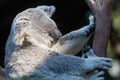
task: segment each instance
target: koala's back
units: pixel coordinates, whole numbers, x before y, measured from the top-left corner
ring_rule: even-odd
[[[50,55],[51,51],[48,49],[40,48],[42,47],[30,46],[32,47],[28,47],[21,49],[16,49],[12,54],[10,57],[10,61],[7,63],[6,64],[6,72],[8,72],[7,78],[11,79],[12,78],[17,78],[23,76],[30,76],[27,78],[33,79],[33,78],[38,78],[45,77],[47,74],[47,76],[50,75],[54,75],[50,70],[49,72],[49,68],[46,65],[47,59],[51,56]],[[47,62],[47,65],[51,65],[52,64],[48,64]],[[32,78],[30,77],[34,77]],[[36,76],[38,77],[35,77]]]

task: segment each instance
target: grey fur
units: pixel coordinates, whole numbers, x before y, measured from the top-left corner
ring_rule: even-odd
[[[24,11],[18,14],[15,18],[13,22],[11,32],[6,45],[5,65],[6,75],[6,80],[13,80],[13,78],[17,79],[26,76],[28,80],[77,80],[103,80],[103,77],[99,77],[104,74],[101,72],[94,71],[90,74],[85,74],[88,72],[93,70],[97,68],[108,70],[112,65],[108,62],[112,62],[110,58],[95,57],[83,58],[85,57],[78,57],[71,55],[67,55],[65,54],[69,54],[67,50],[70,50],[68,44],[69,41],[73,43],[74,45],[75,40],[87,39],[88,38],[83,38],[79,39],[79,37],[84,36],[87,28],[88,31],[90,25],[87,25],[89,26],[67,34],[70,37],[71,34],[75,38],[71,40],[71,38],[64,39],[66,36],[61,37],[61,34],[57,27],[55,23],[50,17],[44,10],[43,5],[41,10],[38,10],[38,6],[37,8],[31,8]],[[62,45],[64,45],[65,46],[66,44],[67,49],[64,47],[65,51],[60,51],[62,50]],[[53,14],[54,10],[50,10],[50,14]],[[63,44],[61,45],[58,45],[59,42],[60,44],[62,39]],[[77,44],[82,46],[85,44]],[[49,9],[49,6],[45,6],[45,8],[48,7]],[[90,49],[90,51],[88,53],[92,51]],[[73,52],[73,54],[75,53],[77,52]],[[72,46],[76,46],[76,43],[75,45]],[[59,49],[59,50],[56,49],[60,48]],[[79,51],[79,49],[76,50]],[[80,40],[79,43],[81,42]],[[40,9],[40,5],[39,8]]]

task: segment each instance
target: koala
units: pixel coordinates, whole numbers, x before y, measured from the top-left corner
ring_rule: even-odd
[[[71,32],[67,34],[62,36],[61,32],[58,29],[55,22],[51,19],[51,17],[55,11],[55,7],[54,6],[50,6],[42,5],[44,6],[39,6],[35,8],[30,8],[25,10],[17,15],[14,19],[12,24],[11,31],[6,44],[5,53],[6,51],[5,60],[5,64],[6,80],[22,80],[23,77],[25,77],[29,80],[102,80],[105,78],[100,76],[104,74],[103,70],[99,72],[97,71],[92,71],[95,69],[103,69],[107,70],[112,67],[111,61],[113,61],[109,58],[99,57],[87,57],[89,58],[73,56],[81,49],[78,48],[82,48],[85,44],[89,38],[90,34],[89,33],[90,31],[94,26],[93,16],[89,17],[90,21],[89,25],[77,30]],[[92,56],[87,53],[93,54],[95,53],[91,50],[90,50],[84,55],[87,56]],[[91,72],[90,75],[86,73]],[[70,55],[67,54],[72,54]]]

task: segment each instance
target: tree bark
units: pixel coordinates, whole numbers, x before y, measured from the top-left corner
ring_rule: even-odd
[[[92,46],[94,51],[97,56],[106,56],[108,41],[110,33],[111,23],[112,12],[112,8],[113,2],[115,0],[85,0],[91,9],[94,15],[95,15],[96,27],[93,41],[93,45]]]

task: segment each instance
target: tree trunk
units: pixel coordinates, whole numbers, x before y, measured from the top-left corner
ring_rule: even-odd
[[[86,0],[87,3],[93,12],[94,16],[95,14],[96,26],[95,33],[94,35],[93,46],[92,46],[94,51],[97,56],[106,56],[108,41],[109,38],[111,25],[112,9],[113,1],[115,0]]]

